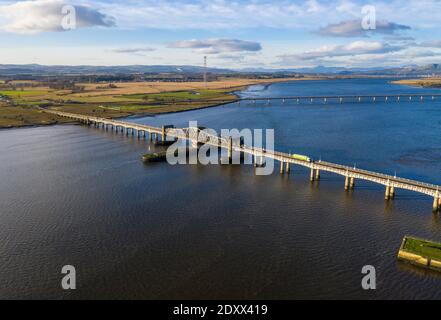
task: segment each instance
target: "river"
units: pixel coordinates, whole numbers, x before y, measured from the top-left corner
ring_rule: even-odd
[[[78,125],[59,125],[55,126],[1,130],[0,138],[0,299],[33,298],[86,299],[90,298],[179,299],[280,299],[321,298],[388,299],[441,299],[441,276],[434,272],[423,270],[395,261],[402,237],[408,234],[441,242],[441,218],[431,213],[432,198],[398,189],[395,201],[385,202],[383,186],[357,181],[355,191],[344,192],[344,178],[323,172],[319,183],[311,184],[306,168],[293,167],[290,175],[255,176],[253,166],[145,165],[140,161],[141,155],[154,148],[145,141],[123,135]],[[212,128],[275,128],[275,150],[299,153],[324,160],[432,183],[441,184],[441,101],[363,101],[359,103],[314,103],[275,102],[270,105],[243,103],[159,116],[127,119],[135,122],[156,125],[188,126],[188,121],[197,120],[200,125]],[[269,86],[253,86],[239,94],[243,97],[274,97],[304,95],[397,94],[441,93],[438,89],[415,88],[390,84],[390,79],[343,79],[280,83]],[[77,291],[61,290],[61,267],[72,264],[77,270]],[[365,291],[361,287],[363,265],[374,265],[377,272],[377,290]]]

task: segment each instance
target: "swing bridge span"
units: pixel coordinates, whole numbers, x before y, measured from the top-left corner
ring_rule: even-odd
[[[168,138],[188,140],[194,147],[200,144],[208,144],[228,151],[228,157],[231,162],[233,152],[251,155],[255,166],[259,164],[263,164],[264,159],[272,159],[280,163],[280,174],[289,174],[291,165],[295,165],[304,167],[310,170],[310,181],[320,180],[320,172],[330,172],[344,177],[344,186],[345,190],[349,190],[354,189],[356,180],[363,180],[382,185],[385,187],[385,200],[394,200],[396,189],[402,189],[411,191],[426,195],[433,198],[432,212],[439,212],[441,208],[441,195],[440,190],[441,186],[414,180],[399,177],[376,172],[324,161],[307,161],[294,158],[291,154],[277,151],[267,150],[242,144],[238,141],[233,141],[232,137],[224,137],[210,134],[199,128],[175,128],[172,126],[166,126],[158,127],[99,117],[63,112],[54,110],[43,109],[43,111],[55,115],[107,130],[113,130],[118,133],[129,135],[136,135],[139,139],[148,137],[152,140],[161,138],[163,142]]]

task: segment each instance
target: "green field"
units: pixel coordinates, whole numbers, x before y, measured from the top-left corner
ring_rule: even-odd
[[[5,128],[26,126],[37,125],[46,125],[60,123],[69,122],[69,120],[45,113],[35,109],[17,106],[13,107],[6,106],[0,104],[0,128]]]
[[[228,91],[224,90],[204,90],[188,91],[181,91],[161,93],[145,94],[135,94],[123,95],[122,97],[130,99],[142,100],[147,101],[164,101],[171,102],[169,101],[190,100],[194,101],[199,100],[224,99],[235,99]]]
[[[439,243],[408,237],[407,236],[404,244],[403,249],[411,253],[419,255],[426,258],[435,259],[441,261],[441,244]]]
[[[216,105],[221,101],[232,101],[237,98],[231,94],[232,89],[202,89],[183,91],[175,91],[159,93],[110,94],[95,95],[93,91],[89,93],[75,94],[66,90],[58,90],[35,88],[27,88],[23,90],[0,90],[0,96],[7,96],[9,100],[0,101],[0,128],[25,126],[34,124],[38,125],[58,123],[63,120],[41,112],[38,107],[54,108],[61,111],[112,118],[124,117],[139,114],[157,114],[184,111]]]
[[[7,96],[13,98],[13,97],[28,96],[35,96],[45,94],[47,93],[47,91],[31,90],[22,90],[24,91],[18,90],[2,90],[4,91],[0,91],[0,95]]]

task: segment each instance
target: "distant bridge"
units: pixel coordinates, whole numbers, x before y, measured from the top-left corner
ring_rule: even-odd
[[[42,109],[45,112],[71,119],[90,125],[107,130],[111,129],[126,135],[136,135],[140,138],[149,135],[150,140],[154,139],[158,140],[159,135],[164,142],[167,137],[183,139],[190,141],[192,145],[203,144],[208,144],[228,150],[228,156],[231,161],[233,152],[239,152],[251,155],[255,166],[259,163],[263,163],[264,158],[270,158],[280,162],[280,174],[289,173],[291,164],[306,167],[310,169],[310,181],[319,180],[321,171],[334,173],[345,177],[345,190],[354,189],[356,179],[368,181],[383,185],[385,186],[385,199],[390,200],[394,199],[395,193],[395,189],[404,189],[427,195],[434,198],[432,208],[433,212],[439,212],[441,205],[440,186],[399,177],[323,161],[304,161],[293,158],[291,154],[276,151],[272,151],[250,146],[242,145],[230,137],[213,136],[197,128],[184,128],[180,129],[169,126],[156,127],[110,119],[76,114],[52,110]]]
[[[441,94],[381,94],[377,95],[319,95],[297,96],[271,97],[251,97],[232,99],[185,99],[167,100],[159,101],[159,104],[180,103],[204,103],[216,105],[218,104],[237,103],[246,102],[254,104],[261,102],[265,102],[269,104],[273,102],[290,103],[290,102],[299,103],[334,103],[379,102],[410,102],[433,101],[441,99]]]
[[[273,101],[278,101],[283,103],[288,102],[294,102],[298,103],[303,102],[307,102],[311,103],[316,102],[324,102],[322,103],[333,102],[341,103],[348,102],[383,102],[418,101],[433,101],[441,97],[441,94],[395,94],[389,95],[382,94],[378,95],[321,95],[299,96],[273,97],[274,98],[257,97],[241,98],[237,101],[250,101],[254,103],[260,101],[272,102]]]

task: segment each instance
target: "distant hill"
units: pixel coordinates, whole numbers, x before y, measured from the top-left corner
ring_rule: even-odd
[[[123,74],[127,75],[142,74],[180,74],[184,75],[201,74],[204,72],[204,68],[199,66],[183,65],[140,65],[118,66],[47,66],[35,64],[30,64],[26,65],[0,65],[0,76],[29,75],[37,75],[41,76],[48,75],[114,75]],[[287,68],[279,69],[257,68],[234,69],[208,68],[207,72],[217,75],[222,74],[271,74],[275,75],[288,74],[309,74],[356,75],[356,74],[365,75],[415,76],[441,75],[441,64],[431,64],[423,66],[407,66],[396,68],[372,67],[374,68],[356,68],[334,67],[319,66],[306,68]]]
[[[150,66],[142,65],[118,66],[47,66],[35,64],[29,64],[27,65],[0,65],[0,75],[46,75],[56,75],[61,74],[65,75],[72,74],[150,74],[171,73],[175,74],[180,73],[184,74],[199,73],[204,73],[204,67],[192,66],[188,66],[154,65]],[[213,68],[208,68],[207,72],[216,74],[223,73],[229,73],[233,72],[232,70]]]
[[[240,72],[257,73],[290,73],[313,74],[332,74],[349,75],[353,74],[376,75],[416,76],[435,75],[441,75],[441,64],[429,64],[431,65],[419,66],[414,65],[395,68],[376,67],[366,68],[356,68],[334,67],[329,67],[321,66],[306,68],[298,68],[276,69],[253,68],[241,69]]]

